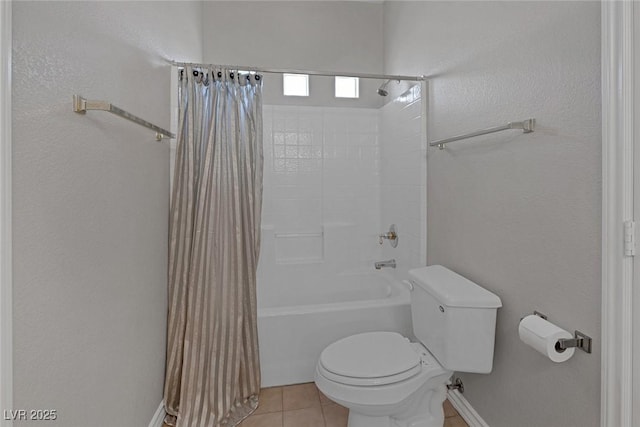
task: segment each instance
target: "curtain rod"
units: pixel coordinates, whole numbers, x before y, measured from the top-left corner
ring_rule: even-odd
[[[315,76],[323,76],[327,77],[340,76],[344,76],[375,79],[386,80],[424,81],[428,79],[424,75],[418,76],[393,75],[361,73],[343,72],[306,70],[292,69],[278,69],[262,67],[234,65],[221,65],[170,61],[169,62],[172,66],[183,67],[189,66],[201,68],[224,68],[238,70],[242,70],[265,73],[276,73],[305,74]]]

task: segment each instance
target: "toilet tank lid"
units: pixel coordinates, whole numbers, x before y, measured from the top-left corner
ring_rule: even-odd
[[[433,265],[426,267],[418,268],[410,270],[409,273],[415,285],[419,286],[435,298],[444,305],[450,307],[498,308],[502,306],[501,300],[498,296],[460,275],[440,265]]]

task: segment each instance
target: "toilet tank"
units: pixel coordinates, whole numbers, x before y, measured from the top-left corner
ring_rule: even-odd
[[[440,265],[433,265],[410,270],[409,274],[414,287],[411,293],[411,308],[414,334],[427,348],[445,369],[461,372],[491,373],[493,362],[497,309],[502,306],[500,298],[496,295],[458,274]]]

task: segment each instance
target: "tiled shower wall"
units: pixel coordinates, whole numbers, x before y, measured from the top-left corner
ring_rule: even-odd
[[[379,110],[367,108],[335,108],[265,105],[263,110],[265,167],[264,171],[263,238],[262,255],[270,262],[261,262],[263,273],[271,276],[268,271],[277,265],[290,264],[331,263],[333,272],[358,271],[368,267],[379,254],[376,236],[380,225]]]
[[[420,85],[416,85],[381,108],[347,108],[265,105],[263,110],[264,126],[264,190],[262,223],[263,237],[258,281],[291,280],[291,275],[305,274],[326,277],[341,273],[372,271],[373,261],[395,258],[399,267],[392,272],[400,279],[406,279],[406,269],[424,265],[426,260],[426,157]],[[398,248],[392,248],[387,241],[380,247],[377,235],[387,230],[391,223],[397,224],[400,237]]]

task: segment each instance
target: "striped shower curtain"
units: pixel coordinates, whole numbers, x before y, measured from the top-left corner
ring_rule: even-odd
[[[262,148],[262,76],[223,69],[195,69],[187,66],[182,72],[179,91],[179,125],[171,208],[170,213],[169,296],[166,374],[164,392],[167,425],[181,427],[234,426],[256,409],[260,383],[260,374],[257,330],[256,275],[260,243],[263,159]]]

